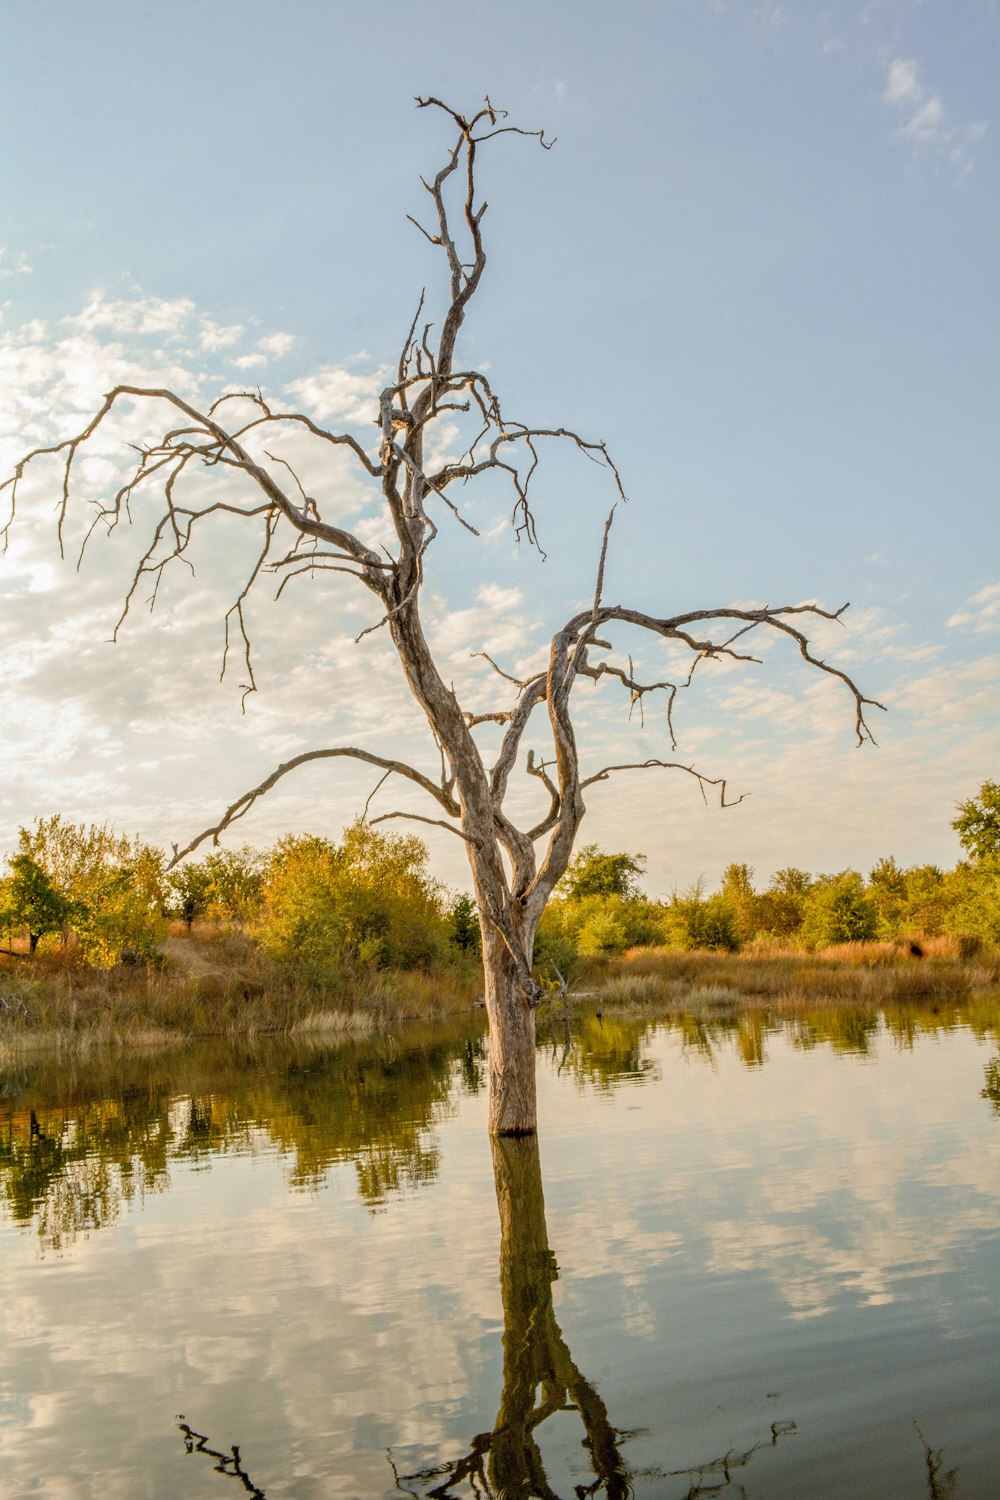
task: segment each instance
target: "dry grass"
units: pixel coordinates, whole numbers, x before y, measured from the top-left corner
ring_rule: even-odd
[[[102,1045],[141,1047],[204,1036],[251,1037],[267,1035],[371,1031],[405,1018],[436,1015],[470,1006],[478,980],[466,975],[376,971],[354,968],[291,971],[277,966],[242,932],[206,928],[186,937],[183,927],[167,939],[161,964],[137,968],[122,966],[107,972],[86,968],[57,953],[0,961],[0,1044],[31,1045],[33,1039],[60,1048]]]
[[[844,945],[812,953],[756,948],[733,954],[634,948],[608,966],[594,985],[601,1004],[703,1009],[768,1007],[797,1009],[820,1001],[880,1008],[895,1004],[951,1003],[996,989],[1000,972],[996,957],[958,939],[942,938],[921,942],[923,957],[914,956],[908,943],[872,943]]]
[[[417,1017],[431,1019],[469,1008],[482,980],[472,971],[435,974],[344,969],[282,971],[242,932],[199,923],[191,936],[179,923],[166,942],[161,965],[103,971],[88,969],[59,954],[0,960],[0,1049],[53,1048],[64,1054],[104,1045],[139,1050],[210,1036],[247,1039],[278,1035],[316,1039],[368,1034]],[[921,940],[922,957],[914,956],[908,943],[855,943],[812,953],[758,947],[731,954],[640,948],[591,969],[576,989],[579,996],[608,1009],[712,1016],[767,1010],[776,1014],[801,1014],[816,1006],[833,1004],[866,1012],[914,1005],[928,1011],[997,994],[998,956],[956,938]]]

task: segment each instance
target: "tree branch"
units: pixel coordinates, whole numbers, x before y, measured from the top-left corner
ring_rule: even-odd
[[[855,730],[857,743],[876,742],[864,715],[865,706],[885,711],[885,704],[863,695],[849,675],[812,654],[807,636],[789,623],[785,617],[805,614],[829,621],[839,621],[849,606],[845,604],[835,611],[829,611],[818,605],[768,606],[753,610],[728,607],[704,611],[695,611],[667,618],[660,618],[623,606],[602,606],[594,619],[593,611],[575,616],[565,627],[567,635],[576,636],[616,620],[633,625],[665,638],[679,640],[702,657],[727,657],[739,661],[756,661],[760,659],[732,650],[730,643],[751,628],[767,627],[794,640],[803,659],[810,665],[841,681],[848,689],[855,702]],[[717,621],[744,621],[744,626],[726,641],[700,640],[683,627]]]
[[[630,763],[608,766],[581,781],[581,788],[585,788],[598,782],[605,781],[615,772],[631,770],[655,768],[678,769],[696,778],[702,793],[707,806],[706,786],[714,786],[720,789],[720,806],[724,808],[738,805],[749,793],[744,793],[734,800],[726,800],[727,778],[709,777],[697,771],[692,765],[655,759],[648,759],[639,763]]]
[[[430,795],[454,818],[460,815],[460,808],[444,791],[421,772],[401,761],[381,756],[356,747],[340,747],[305,752],[279,765],[275,771],[256,787],[245,793],[228,808],[217,824],[205,830],[181,850],[174,845],[174,853],[168,868],[172,868],[209,838],[218,845],[220,834],[247,814],[259,798],[272,788],[283,777],[303,764],[324,759],[353,758],[404,777],[420,787]]]
[[[435,819],[414,813],[403,811],[391,811],[380,815],[370,820],[371,827],[387,820],[404,819],[418,822],[423,824],[442,828],[458,837],[470,845],[477,846],[481,842],[471,835],[465,833],[453,824],[448,823],[441,819]]]

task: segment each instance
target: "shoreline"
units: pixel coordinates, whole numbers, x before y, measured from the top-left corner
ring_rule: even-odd
[[[480,975],[472,972],[342,971],[330,976],[283,976],[272,990],[243,962],[224,962],[233,955],[224,939],[192,940],[191,965],[171,961],[161,967],[96,971],[43,958],[5,960],[0,968],[0,1055],[52,1052],[66,1055],[95,1050],[162,1051],[213,1040],[233,1043],[285,1041],[327,1045],[421,1024],[434,1024],[482,1010]],[[722,953],[644,948],[582,967],[564,996],[555,986],[539,1009],[539,1020],[608,1014],[670,1018],[684,1014],[703,1020],[772,1013],[778,1018],[820,1007],[869,1012],[892,1007],[914,1007],[933,1015],[945,1007],[986,1004],[1000,996],[1000,955],[982,950],[967,958],[946,950],[915,957],[897,945],[868,943],[813,953],[789,951]]]

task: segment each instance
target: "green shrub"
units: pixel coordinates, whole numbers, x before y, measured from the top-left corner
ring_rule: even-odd
[[[347,829],[339,846],[319,837],[299,836],[286,837],[275,847],[263,882],[262,905],[255,932],[265,950],[287,964],[317,967],[353,963],[369,967],[424,968],[447,954],[448,928],[437,885],[427,874],[427,849],[418,838],[381,834],[359,822]]]
[[[849,869],[833,875],[821,875],[812,885],[805,899],[801,936],[806,945],[812,948],[828,946],[839,943],[870,940],[876,936],[878,929],[878,911],[875,902],[866,890],[860,873]]]

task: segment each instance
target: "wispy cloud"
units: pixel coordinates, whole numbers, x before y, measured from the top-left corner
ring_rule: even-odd
[[[775,29],[785,26],[788,18],[785,7],[778,3],[771,3],[756,7],[751,16],[751,23]]]
[[[898,57],[889,62],[882,98],[899,122],[893,132],[893,137],[920,159],[949,168],[959,181],[971,171],[974,161],[973,148],[986,132],[986,123],[959,124],[953,121],[939,94],[928,90],[921,81],[921,65],[917,59]]]
[[[967,628],[978,634],[984,634],[1000,628],[1000,584],[994,584],[986,587],[972,596],[965,608],[951,615],[946,622],[949,628]]]
[[[240,369],[250,369],[270,363],[274,359],[279,359],[289,352],[296,342],[295,337],[287,333],[277,332],[260,338],[250,353],[231,359],[233,367]]]
[[[63,324],[72,330],[85,333],[104,332],[116,335],[152,335],[174,339],[186,335],[196,305],[188,298],[165,299],[148,296],[113,298],[100,290],[95,292],[81,313],[65,318]]]
[[[6,246],[0,246],[0,279],[21,275],[32,274],[32,268],[23,252],[12,255]]]

